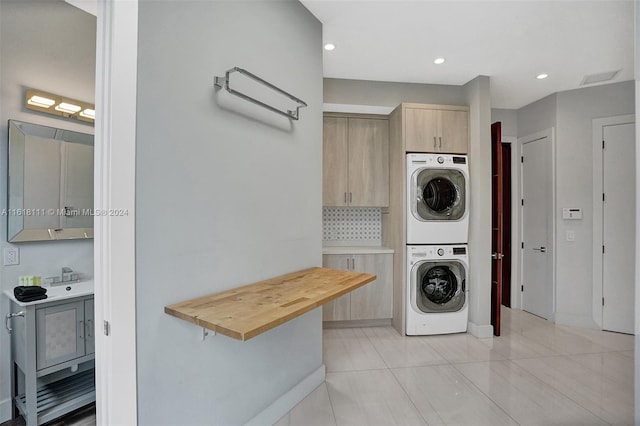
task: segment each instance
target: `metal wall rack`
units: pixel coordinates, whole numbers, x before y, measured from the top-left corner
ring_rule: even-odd
[[[214,85],[219,88],[223,88],[232,94],[253,103],[279,114],[294,120],[299,120],[299,109],[308,105],[305,102],[285,91],[250,72],[238,67],[234,67],[226,71],[225,75],[221,77],[216,76],[214,80]],[[236,90],[230,87],[230,74],[234,73],[235,71],[271,89],[295,102],[297,105],[294,110],[282,110],[275,107]]]

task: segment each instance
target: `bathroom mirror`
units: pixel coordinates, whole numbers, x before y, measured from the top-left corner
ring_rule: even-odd
[[[3,212],[7,217],[7,238],[9,242],[39,241],[93,238],[93,177],[94,135],[12,120],[9,120],[8,187],[8,208]]]

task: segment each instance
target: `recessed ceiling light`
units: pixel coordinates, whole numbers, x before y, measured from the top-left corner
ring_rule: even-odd
[[[445,62],[445,58],[440,57],[440,58],[435,59],[434,62],[436,64],[443,64]]]
[[[331,51],[335,49],[335,44],[331,43],[327,43],[324,45],[324,49],[328,51]]]
[[[548,76],[548,74],[542,73],[543,74],[539,74],[536,78],[540,80],[543,79],[547,78]]]

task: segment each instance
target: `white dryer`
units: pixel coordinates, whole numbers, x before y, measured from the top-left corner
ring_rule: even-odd
[[[407,192],[407,244],[460,244],[468,242],[469,215],[469,183],[468,160],[466,155],[442,154],[414,154],[407,154],[406,162],[407,178],[406,184]]]
[[[468,278],[468,257],[466,245],[424,245],[420,246],[407,246],[406,325],[406,335],[428,335],[466,332],[468,319],[468,289],[466,285]]]

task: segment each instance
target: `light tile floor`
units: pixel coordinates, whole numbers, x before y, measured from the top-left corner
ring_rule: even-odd
[[[522,311],[504,308],[502,312],[502,336],[480,340],[468,334],[403,337],[390,327],[330,329],[324,331],[324,360],[327,370],[326,381],[278,422],[276,426],[345,425],[370,426],[381,425],[580,425],[633,424],[634,406],[634,336],[556,325]]]

